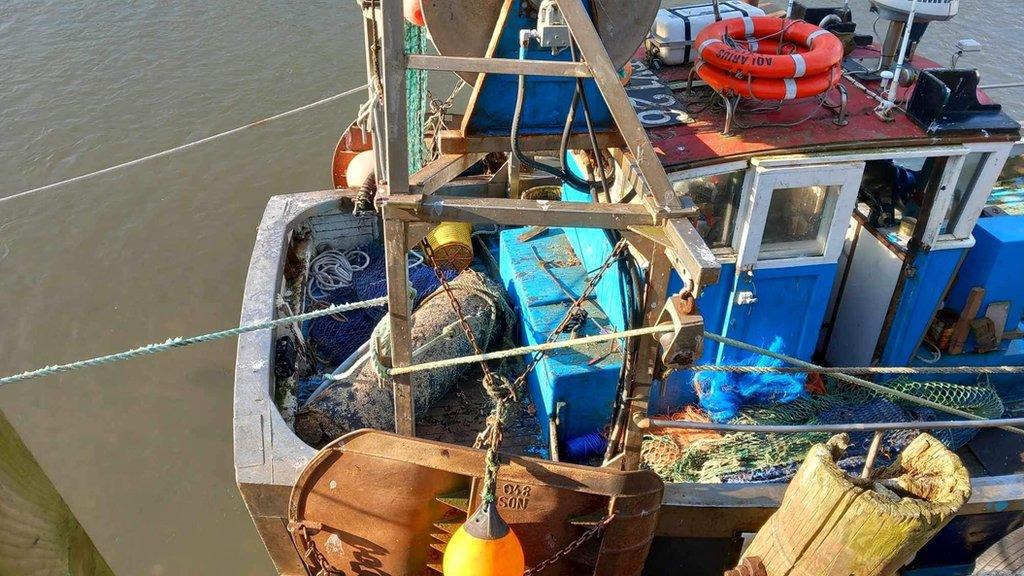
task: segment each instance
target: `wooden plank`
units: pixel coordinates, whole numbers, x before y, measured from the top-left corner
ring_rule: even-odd
[[[113,572],[11,425],[0,411],[0,574],[59,574],[71,576],[112,576]]]
[[[985,289],[980,287],[971,288],[963,310],[954,326],[949,346],[948,353],[954,355],[962,353],[968,337],[972,320],[977,316],[985,294]]]
[[[410,178],[409,188],[411,193],[428,195],[433,193],[456,178],[484,157],[485,153],[470,153],[468,154],[461,154],[443,155],[437,159],[430,162]]]
[[[395,2],[381,2],[381,29],[382,57],[385,63],[382,73],[382,79],[384,86],[384,130],[386,134],[385,151],[387,155],[386,170],[387,194],[404,194],[408,192],[409,176],[409,168],[407,126],[407,91],[404,19],[402,8]]]
[[[391,341],[391,367],[403,367],[412,364],[411,332],[412,322],[411,303],[408,292],[407,236],[408,223],[385,217],[384,224],[385,248],[389,305],[388,315]],[[414,411],[411,374],[394,376],[394,403],[396,432],[401,435],[415,436],[415,415]]]
[[[532,60],[523,60],[504,58],[482,58],[410,54],[408,58],[408,67],[414,69],[460,72],[465,72],[516,75],[547,76],[554,77],[576,77],[589,78],[592,74],[586,63],[574,62]]]

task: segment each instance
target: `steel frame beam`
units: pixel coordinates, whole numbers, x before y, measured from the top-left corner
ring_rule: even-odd
[[[411,365],[411,315],[406,258],[410,245],[423,235],[429,224],[448,221],[528,226],[561,226],[626,230],[639,227],[649,228],[664,239],[652,254],[645,300],[645,325],[656,323],[667,296],[668,279],[673,268],[679,270],[694,292],[718,280],[720,265],[687,218],[697,213],[689,198],[677,198],[660,160],[635,113],[597,31],[581,0],[557,0],[583,57],[583,63],[525,61],[489,58],[461,58],[425,55],[407,55],[404,51],[404,19],[398,0],[376,0],[380,7],[381,73],[385,91],[383,121],[377,123],[386,170],[379,194],[384,223],[393,368]],[[434,193],[454,188],[451,183],[465,168],[477,161],[485,150],[443,150],[445,155],[410,178],[408,174],[406,101],[406,72],[408,68],[502,74],[519,74],[593,78],[607,104],[618,127],[618,139],[626,145],[621,158],[637,176],[642,204],[597,204],[447,196]],[[637,368],[630,384],[630,413],[645,412],[658,350],[658,341],[652,337],[640,343]],[[410,374],[396,376],[394,383],[396,431],[401,434],[415,435],[415,416]],[[629,417],[622,461],[626,469],[635,469],[639,462],[639,445],[642,433]]]

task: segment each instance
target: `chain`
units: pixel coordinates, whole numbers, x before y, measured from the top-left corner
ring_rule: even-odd
[[[554,564],[560,561],[586,543],[600,534],[615,517],[614,513],[602,519],[597,525],[590,529],[575,540],[545,560],[524,572],[523,576],[534,576],[542,572]]]
[[[477,342],[473,329],[467,320],[459,302],[442,270],[435,260],[433,251],[428,242],[424,241],[422,247],[425,258],[430,265],[443,290],[456,314],[462,329],[468,341],[477,355],[484,353]],[[484,375],[483,383],[489,394],[500,396],[496,383],[498,379],[485,361],[480,361],[480,366]],[[512,389],[507,389],[506,394],[514,396]]]
[[[549,335],[547,342],[554,342],[583,307],[584,303],[587,301],[606,271],[626,249],[628,245],[624,240],[620,240],[604,262],[589,279],[580,295],[570,306],[561,322]],[[530,363],[519,375],[511,385],[511,390],[514,392],[519,390],[525,382],[527,377],[536,367],[546,354],[544,351],[538,351]],[[481,438],[494,435],[490,429],[494,426],[496,422],[488,422],[488,428],[483,431],[478,439],[478,444]],[[491,419],[497,422],[497,417]]]
[[[453,105],[456,97],[466,84],[459,78],[447,99],[443,100],[433,97],[433,94],[428,91],[429,106],[429,114],[424,125],[424,133],[429,133],[433,134],[431,149],[431,160],[435,160],[441,156],[440,137],[441,132],[447,129],[446,116]]]
[[[308,527],[304,522],[297,528],[305,549],[304,558],[309,567],[317,570],[316,576],[327,576],[335,574],[341,574],[342,572],[334,569],[330,564],[326,557],[322,554],[316,546],[309,532]]]

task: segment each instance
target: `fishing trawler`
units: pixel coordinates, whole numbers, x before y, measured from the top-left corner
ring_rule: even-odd
[[[1020,126],[980,89],[977,71],[929,61],[914,50],[927,25],[955,16],[958,2],[873,1],[889,27],[884,39],[861,33],[848,8],[791,4],[781,16],[741,1],[663,9],[658,1],[476,0],[407,2],[405,13],[388,0],[364,3],[370,101],[334,151],[334,190],[272,197],[257,235],[241,313],[244,324],[310,312],[300,324],[240,336],[235,381],[234,433],[236,481],[279,574],[440,574],[446,546],[482,500],[492,503],[520,540],[530,574],[719,574],[736,564],[746,534],[757,532],[776,508],[807,448],[837,430],[854,433],[843,467],[852,470],[888,462],[923,429],[957,452],[971,473],[972,497],[900,573],[968,574],[977,566],[1019,571],[1022,559],[985,551],[1024,523],[1021,432],[1004,424],[1023,401],[1018,373],[977,368],[1024,365],[1024,279],[1008,272],[1024,261]],[[425,100],[426,71],[457,74],[473,91],[460,114],[449,100]]]

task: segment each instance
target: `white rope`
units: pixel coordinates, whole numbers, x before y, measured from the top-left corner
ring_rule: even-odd
[[[49,190],[65,185],[133,166],[151,160],[168,156],[208,142],[241,132],[248,129],[264,125],[277,120],[330,103],[365,90],[368,86],[364,85],[273,116],[272,116],[223,132],[194,141],[163,151],[96,171],[14,194],[0,199],[0,204],[14,199]]]
[[[370,265],[370,257],[365,251],[356,249],[348,252],[333,249],[324,251],[311,260],[309,270],[311,278],[310,287],[315,286],[325,293],[351,286],[355,272],[364,270]],[[358,263],[353,263],[354,256]]]

